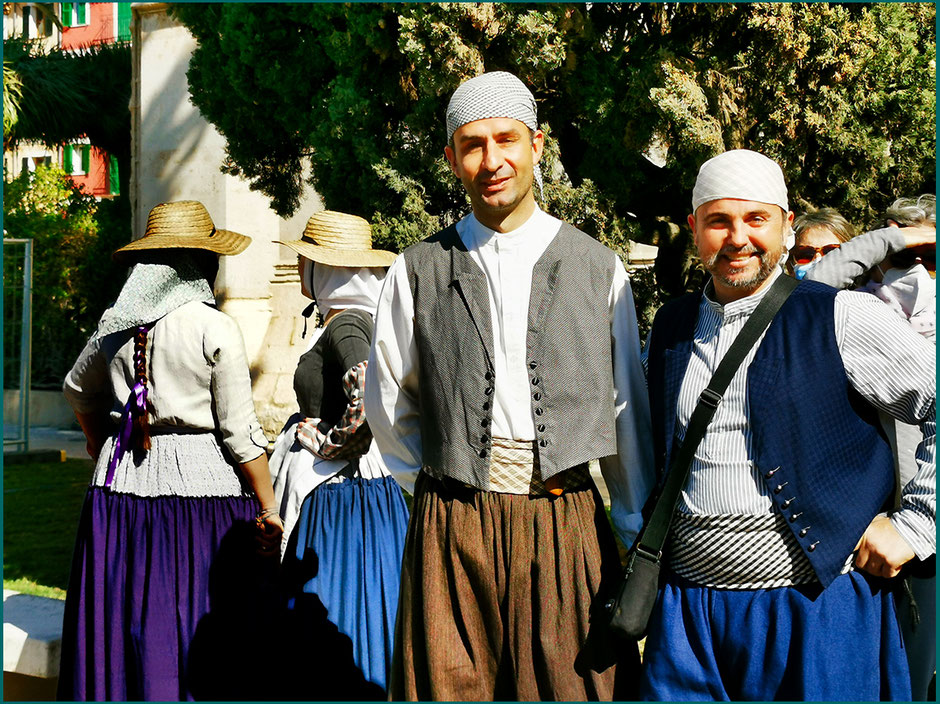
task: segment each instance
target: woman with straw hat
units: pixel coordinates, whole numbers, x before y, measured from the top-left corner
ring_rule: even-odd
[[[294,681],[283,681],[288,696],[307,698],[384,699],[397,609],[401,559],[408,516],[401,489],[389,474],[373,441],[362,408],[365,368],[372,335],[375,307],[386,271],[396,254],[372,249],[370,224],[360,217],[332,211],[320,211],[310,218],[301,239],[280,243],[297,252],[302,292],[314,301],[304,312],[308,316],[315,303],[324,324],[314,332],[309,349],[299,360],[293,383],[301,412],[289,419],[277,440],[270,463],[286,526],[284,570],[289,597],[289,657],[296,658],[295,666],[282,668],[298,675]],[[310,677],[312,662],[318,662],[329,677]]]
[[[82,510],[66,601],[58,698],[73,700],[184,700],[208,693],[192,663],[193,638],[215,600],[209,589],[219,585],[222,545],[242,545],[238,563],[255,560],[260,571],[272,560],[253,556],[255,550],[275,557],[282,530],[264,451],[267,444],[254,410],[243,340],[236,322],[215,308],[213,289],[219,255],[237,255],[251,243],[247,236],[215,228],[203,204],[193,201],[163,203],[151,209],[145,236],[115,251],[114,258],[133,267],[116,301],[102,316],[97,329],[64,381],[64,392],[86,436],[88,451],[97,462]]]

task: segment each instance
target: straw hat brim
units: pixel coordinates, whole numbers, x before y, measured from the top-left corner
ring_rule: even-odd
[[[145,251],[163,249],[199,249],[230,256],[239,254],[247,248],[251,241],[251,237],[227,230],[217,229],[211,237],[189,236],[185,237],[157,234],[144,236],[120,248],[113,253],[112,258],[116,261],[120,262],[133,260],[136,254]]]
[[[277,243],[288,247],[302,256],[315,262],[331,266],[346,267],[389,267],[398,255],[394,252],[371,249],[340,249],[313,244],[302,240],[294,240],[292,241],[274,241]]]

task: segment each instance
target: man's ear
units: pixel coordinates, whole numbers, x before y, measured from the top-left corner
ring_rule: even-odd
[[[457,170],[456,163],[456,156],[454,150],[449,146],[445,146],[444,149],[445,156],[448,161],[453,174],[459,178],[460,176]]]
[[[532,137],[533,155],[534,163],[539,163],[544,151],[544,133],[540,130],[535,130]]]

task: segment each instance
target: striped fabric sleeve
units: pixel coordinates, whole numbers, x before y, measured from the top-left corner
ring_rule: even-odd
[[[877,408],[902,422],[920,426],[923,437],[916,454],[917,472],[903,489],[900,507],[889,516],[897,530],[910,545],[919,558],[925,559],[936,552],[936,404],[936,366],[935,347],[920,335],[905,321],[894,315],[882,301],[866,293],[842,291],[836,295],[835,318],[837,340],[847,375],[858,392]]]

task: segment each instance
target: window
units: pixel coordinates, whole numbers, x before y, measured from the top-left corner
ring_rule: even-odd
[[[84,26],[88,24],[88,3],[62,3],[62,22],[64,27]]]
[[[131,41],[131,6],[130,2],[117,2],[117,41]]]
[[[84,175],[89,172],[90,164],[90,145],[84,144],[78,144],[76,145],[65,145],[63,148],[63,169],[67,174],[78,175]]]
[[[111,195],[120,195],[120,182],[118,161],[116,157],[112,155],[109,161],[109,170],[108,174],[109,182],[109,191]]]

